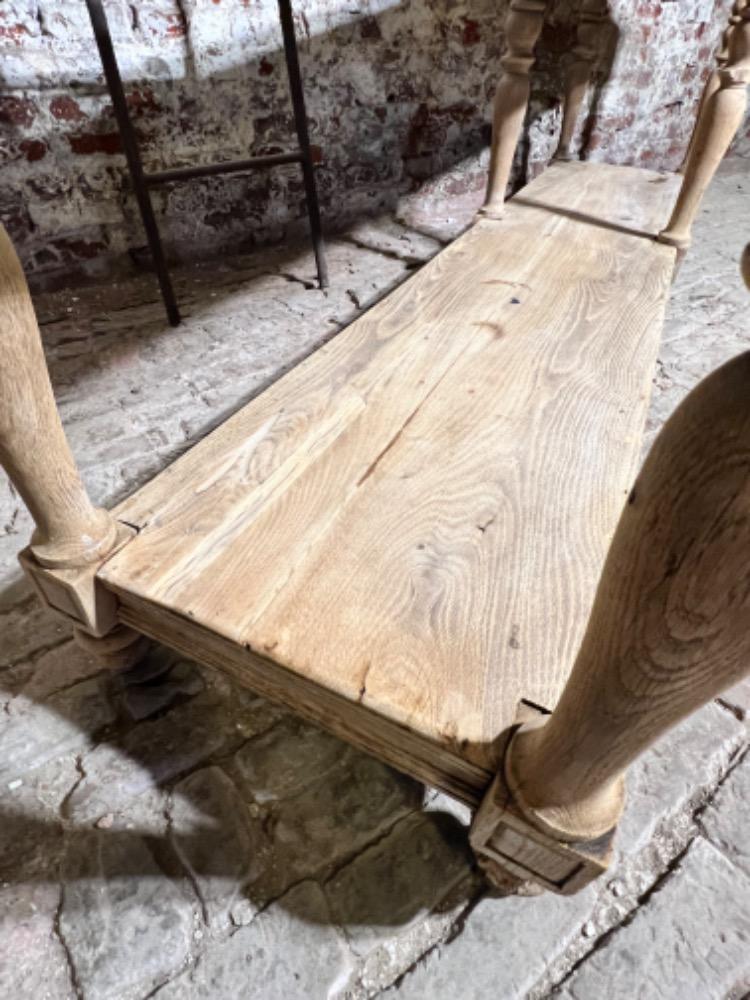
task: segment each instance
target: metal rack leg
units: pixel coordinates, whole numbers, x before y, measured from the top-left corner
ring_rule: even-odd
[[[180,322],[180,316],[167,267],[159,232],[150,197],[146,184],[136,136],[130,117],[108,25],[100,0],[86,0],[87,6],[119,129],[130,174],[165,307],[170,324],[176,327]]]
[[[302,82],[298,58],[296,39],[290,0],[278,0],[286,62],[297,135],[302,159],[301,163],[306,195],[306,201],[320,289],[327,288],[329,283],[327,265],[324,252],[318,197],[311,152]]]

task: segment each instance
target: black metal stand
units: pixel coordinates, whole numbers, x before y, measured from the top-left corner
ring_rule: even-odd
[[[328,287],[328,275],[323,246],[319,205],[308,131],[304,97],[290,0],[278,0],[288,76],[298,142],[298,151],[262,156],[203,166],[175,168],[149,173],[144,172],[136,135],[130,116],[106,17],[100,0],[86,0],[87,6],[120,134],[133,186],[170,325],[179,325],[180,315],[168,270],[158,227],[148,189],[157,184],[299,162],[302,170],[310,228],[320,288]]]

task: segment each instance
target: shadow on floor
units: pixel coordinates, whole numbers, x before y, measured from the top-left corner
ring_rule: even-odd
[[[205,921],[216,930],[277,900],[302,920],[350,926],[398,927],[420,914],[476,895],[479,882],[468,847],[465,819],[448,811],[418,784],[326,734],[156,645],[136,668],[117,677],[102,673],[68,641],[53,654],[59,665],[73,657],[89,675],[36,702],[7,710],[3,724],[4,790],[0,804],[0,880],[6,883],[61,882],[66,888],[66,912],[91,905],[90,890],[99,883],[118,895],[129,881],[164,879],[194,886]],[[77,776],[56,817],[12,805],[16,786],[48,788],[56,762],[71,755],[55,743],[61,723],[78,730]],[[306,879],[322,880],[328,899],[328,909],[307,908],[308,895],[287,891]],[[36,767],[7,770],[15,749],[30,738],[41,741]],[[97,698],[106,701],[114,718],[87,731],[85,720]],[[17,690],[0,674],[6,693],[24,695],[28,683]],[[51,742],[44,750],[45,726]]]

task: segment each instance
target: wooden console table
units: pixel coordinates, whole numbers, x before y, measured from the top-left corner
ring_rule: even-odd
[[[750,353],[737,358],[699,385],[667,423],[633,485],[666,300],[679,246],[685,248],[701,195],[742,117],[750,40],[749,5],[737,2],[717,72],[709,81],[684,176],[561,159],[508,203],[502,202],[528,91],[528,72],[545,5],[541,0],[513,0],[497,108],[487,205],[474,226],[422,270],[110,513],[93,508],[83,487],[57,415],[26,283],[7,236],[0,247],[0,459],[35,518],[37,529],[21,559],[44,601],[73,622],[78,640],[116,667],[143,656],[146,636],[165,643],[293,709],[401,769],[479,808],[470,838],[478,857],[496,882],[530,878],[558,892],[573,892],[605,868],[622,804],[623,773],[631,760],[670,727],[750,668]],[[582,46],[572,66],[562,143],[566,155],[580,98]],[[591,25],[596,4],[585,0],[583,25]]]

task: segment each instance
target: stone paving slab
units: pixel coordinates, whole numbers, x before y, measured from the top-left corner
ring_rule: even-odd
[[[35,595],[30,595],[11,610],[5,611],[0,603],[0,676],[4,691],[11,682],[9,672],[19,665],[26,666],[26,674],[32,672],[35,659],[42,651],[59,645],[68,640],[70,636],[69,628],[55,616],[49,614],[41,605]],[[19,680],[13,679],[13,684],[23,683],[26,675],[21,670]]]
[[[733,1000],[750,991],[750,949],[744,940],[747,884],[747,681],[682,724],[633,768],[613,872],[578,897],[498,898],[487,892],[465,849],[466,810],[243,690],[221,675],[158,651],[128,676],[111,677],[69,642],[66,628],[38,606],[16,565],[16,554],[31,534],[30,519],[4,478],[0,488],[0,929],[0,997],[58,1000],[251,997],[359,1000],[376,996],[546,998],[565,990],[578,1000],[600,997],[615,987],[603,956],[638,970],[655,934],[669,959],[653,966],[653,982],[673,972],[698,991],[679,999],[722,991]],[[167,327],[152,276],[42,296],[36,303],[62,416],[96,502],[112,503],[129,492],[411,273],[468,220],[447,210],[418,231],[392,219],[366,219],[329,245],[332,289],[318,292],[309,248],[286,248],[174,271],[185,320],[177,330]],[[649,417],[650,436],[696,380],[750,344],[747,295],[737,277],[737,258],[748,227],[737,227],[738,214],[750,208],[747,174],[729,161],[714,184],[672,294]],[[684,911],[691,898],[708,907],[710,928],[702,928]],[[720,970],[689,956],[681,934],[718,959]]]
[[[364,956],[382,943],[385,929],[408,930],[412,923],[425,919],[460,882],[465,882],[471,863],[465,828],[448,814],[433,812],[424,816],[412,817],[399,824],[386,838],[360,854],[326,883],[325,888],[336,923],[345,929],[347,939],[355,955]]]
[[[750,974],[750,880],[705,840],[699,838],[634,916],[631,922],[610,936],[594,954],[573,973],[559,996],[563,1000],[590,1000],[595,997],[626,997],[630,1000],[721,1000]]]
[[[165,876],[146,840],[128,831],[75,831],[70,837],[61,873],[63,887],[59,923],[59,935],[69,955],[75,983],[84,996],[96,1000],[124,1000],[145,995],[161,980],[178,969],[188,958],[193,928],[196,918],[194,901],[187,887]]]
[[[234,725],[233,712],[227,701],[210,690],[198,695],[159,718],[142,722],[99,743],[81,756],[82,779],[68,798],[67,808],[70,818],[80,822],[93,821],[104,813],[120,811],[133,799],[194,769],[210,757],[230,751],[255,732],[264,730],[273,724],[275,713],[264,701],[244,699],[243,728],[239,734]]]
[[[43,879],[57,882],[58,867],[64,853],[64,823],[62,815],[67,797],[79,778],[76,756],[71,753],[55,760],[29,774],[0,785],[0,883],[10,886]]]
[[[341,934],[333,925],[324,895],[318,883],[306,881],[295,887],[246,926],[225,941],[206,952],[193,968],[155,993],[159,1000],[192,1000],[196,997],[224,1000],[302,1000],[333,996],[346,981],[352,969],[352,959]]]
[[[0,889],[0,937],[2,944],[0,951],[0,995],[9,998],[33,997],[42,1000],[77,1000],[65,950],[56,932],[55,923],[60,901],[61,890],[58,884],[22,884],[4,884]]]
[[[0,743],[0,784],[10,785],[35,769],[72,751],[82,751],[91,746],[97,732],[114,721],[114,710],[106,695],[101,681],[95,678],[76,685],[41,702],[37,702],[20,693],[11,700],[6,711]]]
[[[746,743],[747,731],[731,713],[712,702],[676,727],[636,762],[628,773],[626,805],[618,829],[618,852],[634,856],[653,841],[664,819],[686,809],[693,813],[727,770],[734,755]]]
[[[486,1000],[490,997],[522,997],[532,988],[550,960],[564,950],[573,936],[579,934],[581,926],[592,906],[597,889],[591,886],[573,897],[550,895],[498,898],[486,895],[467,916],[453,939],[437,948],[412,972],[405,976],[399,985],[385,994],[391,1000],[446,1000],[459,996],[466,1000]]]
[[[422,806],[424,792],[422,786],[371,758],[358,753],[352,761],[344,761],[325,778],[300,795],[288,799],[280,804],[273,817],[274,858],[258,882],[257,891],[263,896],[275,896],[292,882],[310,874],[325,876],[388,831],[398,819]]]
[[[232,923],[231,912],[236,903],[246,900],[243,920],[259,911],[259,907],[243,891],[245,883],[259,879],[271,858],[271,841],[259,816],[251,814],[233,782],[220,768],[214,766],[194,772],[174,787],[169,811],[171,840],[183,864],[189,873],[202,907],[205,921],[210,928],[228,927]]]
[[[709,840],[726,855],[732,863],[750,877],[750,752],[746,751],[722,786],[714,799],[700,818],[700,824]],[[747,907],[750,912],[750,896],[747,897]]]
[[[256,803],[263,804],[275,802],[304,793],[313,783],[323,779],[340,764],[351,758],[353,751],[339,740],[317,728],[290,716],[240,750],[234,757],[234,763],[242,782]]]

